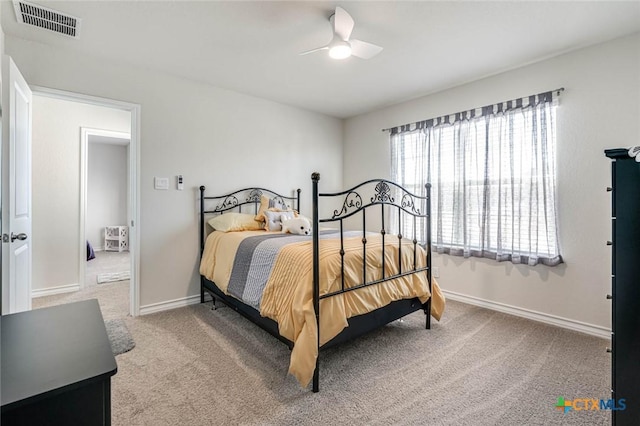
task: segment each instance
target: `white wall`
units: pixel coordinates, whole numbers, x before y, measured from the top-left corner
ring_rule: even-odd
[[[141,237],[140,294],[142,306],[184,298],[199,293],[199,274],[198,219],[196,206],[197,188],[204,183],[213,194],[249,186],[261,185],[285,193],[299,187],[303,190],[302,212],[310,214],[311,172],[321,172],[323,189],[338,190],[342,181],[342,121],[337,119],[254,97],[123,64],[107,63],[95,57],[78,55],[64,50],[7,36],[5,42],[7,53],[12,56],[30,84],[141,104],[141,218],[140,227]],[[153,190],[153,176],[170,177],[171,187],[168,191]],[[181,173],[185,180],[185,191],[175,190],[175,177]]]
[[[87,162],[87,205],[86,209],[85,230],[87,239],[95,250],[102,250],[104,246],[104,230],[105,226],[127,225],[128,164],[128,146],[106,143],[100,143],[92,142],[90,136],[88,145]]]
[[[344,184],[348,185],[379,175],[388,177],[390,164],[388,134],[381,129],[469,109],[519,97],[564,87],[557,116],[558,205],[561,248],[565,263],[557,267],[515,265],[508,262],[500,263],[483,259],[468,259],[444,255],[434,256],[434,266],[440,266],[439,282],[443,289],[492,302],[509,305],[600,327],[610,328],[610,303],[604,296],[611,291],[611,250],[604,244],[611,238],[610,197],[604,190],[610,183],[610,162],[603,154],[604,148],[627,147],[640,144],[640,35],[637,34],[581,50],[445,91],[346,120],[344,154]]]
[[[80,167],[81,127],[97,128],[125,132],[130,132],[130,112],[39,96],[33,96],[32,166],[32,200],[33,268],[32,289],[35,290],[77,284],[79,280],[80,196]]]
[[[5,44],[4,39],[5,38],[3,29],[0,24],[0,70],[2,70],[2,64],[4,59],[5,47],[4,49]],[[2,302],[4,290],[3,287],[0,291],[0,315],[3,311],[2,307],[4,306]],[[2,280],[2,267],[1,263],[2,255],[2,248],[0,243],[0,283]],[[0,71],[0,91],[1,93],[2,83],[2,76]],[[0,231],[2,228],[2,219],[0,214]],[[2,15],[2,7],[0,7],[0,19]],[[0,154],[0,166],[2,163],[2,159]],[[0,176],[2,176],[2,170],[0,170]],[[0,188],[2,188],[2,182],[0,182]],[[0,100],[2,98],[2,94],[0,93]],[[0,147],[0,153],[3,151]],[[1,131],[0,135],[2,135]]]
[[[2,56],[3,56],[5,52],[5,47],[4,49],[5,44],[4,39],[5,37],[3,28],[2,28],[0,24],[0,68],[1,70],[2,60]],[[2,16],[2,7],[0,7],[0,19]]]

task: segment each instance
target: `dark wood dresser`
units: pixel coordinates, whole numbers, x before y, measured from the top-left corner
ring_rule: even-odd
[[[111,410],[110,379],[118,371],[97,299],[84,301],[7,315],[1,317],[1,426],[18,425],[111,425]]]
[[[612,300],[612,325],[611,346],[612,368],[612,397],[613,401],[625,400],[625,409],[612,411],[612,424],[619,425],[640,425],[640,163],[628,155],[628,149],[611,149],[604,152],[612,161],[612,186],[606,189],[611,192],[612,204],[612,239],[609,243],[612,248],[612,293],[606,297]]]

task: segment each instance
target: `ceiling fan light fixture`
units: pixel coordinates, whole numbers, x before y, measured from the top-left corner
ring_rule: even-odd
[[[339,60],[344,59],[350,57],[352,53],[350,44],[345,41],[341,41],[341,42],[333,44],[329,47],[329,51],[328,53],[331,58]]]
[[[345,10],[340,7],[336,7],[334,14],[330,16],[329,20],[333,28],[333,38],[329,44],[321,47],[302,52],[300,55],[305,55],[323,50],[328,50],[329,57],[333,59],[340,60],[353,56],[357,58],[365,59],[369,59],[375,56],[381,52],[383,48],[374,44],[360,40],[350,38],[354,27],[354,20]]]

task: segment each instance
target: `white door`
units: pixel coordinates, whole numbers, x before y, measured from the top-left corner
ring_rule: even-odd
[[[32,92],[13,61],[10,57],[4,56],[2,64],[2,107],[3,144],[2,213],[3,242],[2,247],[2,314],[31,310],[31,262],[32,256],[31,237],[31,139],[32,117]]]

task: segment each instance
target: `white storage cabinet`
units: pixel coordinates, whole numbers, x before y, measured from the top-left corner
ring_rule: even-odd
[[[104,251],[118,251],[116,252],[128,251],[128,226],[105,226]]]

